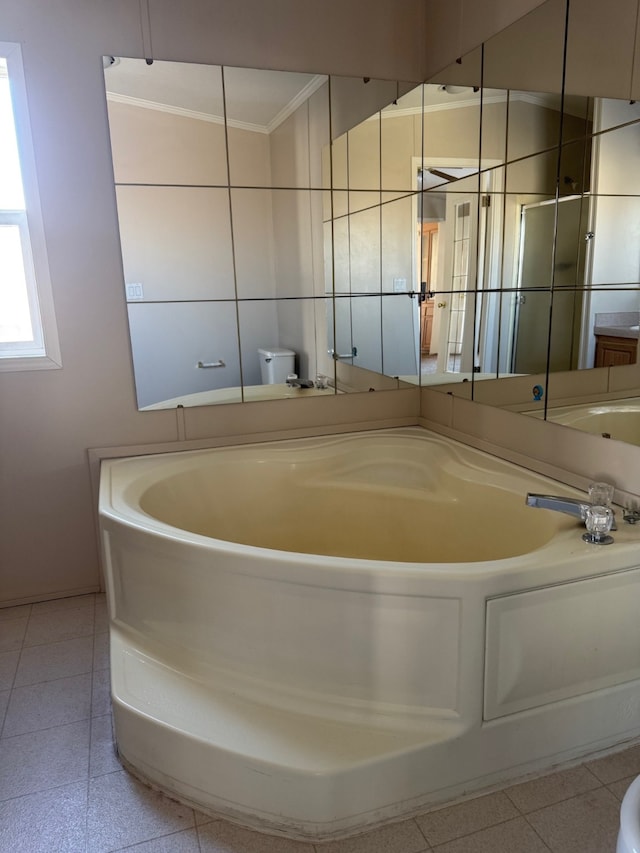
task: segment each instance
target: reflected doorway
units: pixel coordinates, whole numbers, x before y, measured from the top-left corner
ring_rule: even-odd
[[[430,295],[437,277],[437,260],[439,233],[439,222],[422,222],[421,224],[421,232],[420,236],[421,246],[419,254],[421,265],[420,275],[421,289],[426,298],[421,305],[421,360],[430,355],[435,357],[437,353],[437,348],[433,339],[433,330],[435,297]]]

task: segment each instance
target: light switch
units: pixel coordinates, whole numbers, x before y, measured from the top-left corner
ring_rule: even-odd
[[[407,288],[407,282],[406,278],[393,278],[393,292],[406,292]]]
[[[144,299],[143,285],[140,283],[126,283],[126,291],[127,301],[138,300]]]

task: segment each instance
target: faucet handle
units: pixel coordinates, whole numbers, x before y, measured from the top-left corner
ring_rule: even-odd
[[[614,485],[604,482],[591,482],[588,488],[588,492],[591,504],[595,506],[601,506],[610,507],[614,497]]]
[[[591,544],[597,544],[602,545],[611,544],[614,540],[609,534],[613,524],[613,512],[610,507],[601,505],[594,505],[588,507],[585,514],[585,525],[588,532],[582,535],[583,540]]]

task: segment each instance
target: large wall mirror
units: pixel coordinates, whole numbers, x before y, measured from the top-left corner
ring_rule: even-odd
[[[599,31],[595,4],[551,0],[443,72],[442,87],[466,110],[477,100],[478,173],[471,208],[470,244],[462,261],[445,261],[445,273],[453,283],[447,296],[447,279],[436,286],[436,321],[441,331],[435,345],[440,362],[446,359],[457,380],[470,383],[463,394],[478,401],[502,405],[612,438],[639,444],[640,378],[637,355],[640,312],[640,180],[640,114],[636,48],[637,2],[618,3],[605,31]],[[448,188],[455,205],[466,204],[459,179]],[[458,270],[471,271],[471,280],[455,282]],[[632,398],[615,405],[612,398]]]
[[[492,379],[508,388],[512,377],[577,375],[597,366],[635,365],[640,314],[640,109],[633,96],[640,93],[640,63],[634,60],[637,0],[623,0],[603,33],[590,3],[547,2],[424,85],[119,58],[105,58],[105,75],[132,350],[140,409],[400,387],[406,383],[441,386],[467,382],[467,393],[480,401],[493,401]],[[554,404],[554,383],[543,387],[542,415]]]

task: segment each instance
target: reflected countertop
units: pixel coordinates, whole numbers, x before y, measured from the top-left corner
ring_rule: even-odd
[[[633,339],[639,339],[640,325],[630,325],[628,326],[594,326],[594,334],[597,335]]]
[[[631,339],[638,339],[640,326],[640,311],[625,311],[623,312],[601,312],[595,314],[593,334],[597,335]]]

